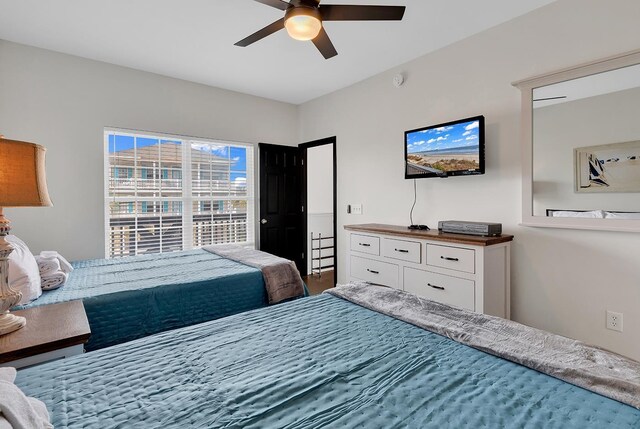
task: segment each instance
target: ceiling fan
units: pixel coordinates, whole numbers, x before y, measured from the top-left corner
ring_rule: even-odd
[[[561,99],[565,99],[568,97],[566,96],[555,96],[551,97],[548,97],[544,98],[534,99],[531,101],[538,102],[543,101],[547,101]]]
[[[406,6],[325,5],[320,5],[320,0],[292,0],[288,2],[281,0],[254,0],[260,3],[285,11],[284,17],[278,20],[236,43],[236,46],[245,47],[270,35],[284,28],[293,39],[305,41],[311,40],[326,60],[335,56],[337,52],[322,25],[322,21],[352,21],[375,20],[402,20]]]

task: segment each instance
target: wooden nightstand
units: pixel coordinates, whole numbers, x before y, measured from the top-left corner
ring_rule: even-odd
[[[35,365],[84,353],[84,344],[88,341],[91,332],[82,301],[73,301],[56,304],[46,305],[13,312],[28,319],[26,326],[18,330],[0,337],[0,366],[11,366],[19,368]]]

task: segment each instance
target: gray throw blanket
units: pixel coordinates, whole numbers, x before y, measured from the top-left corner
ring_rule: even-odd
[[[223,245],[216,245],[203,247],[204,250],[235,261],[260,269],[263,275],[267,292],[269,304],[274,304],[284,300],[299,297],[304,295],[304,288],[301,276],[294,263],[286,259],[275,256],[268,253],[253,249],[244,248],[238,245],[227,244]]]
[[[369,309],[398,319],[472,347],[530,368],[567,382],[640,409],[640,363],[605,350],[574,340],[497,317],[485,315],[435,302],[395,289],[363,283],[350,283],[324,292],[344,299]]]

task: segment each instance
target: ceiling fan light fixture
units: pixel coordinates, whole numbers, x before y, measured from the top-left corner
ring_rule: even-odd
[[[285,15],[285,21],[284,25],[290,37],[297,40],[304,41],[312,40],[318,35],[322,28],[322,24],[318,10],[314,8],[300,7],[296,7],[294,8],[288,9]]]

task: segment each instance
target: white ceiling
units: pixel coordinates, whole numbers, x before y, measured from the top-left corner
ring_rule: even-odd
[[[249,0],[0,0],[0,39],[16,42],[263,97],[298,104],[342,88],[550,3],[555,0],[324,0],[328,4],[383,4],[408,6],[402,22],[327,22],[325,27],[340,55],[326,61],[311,43],[295,41],[281,31],[246,48],[235,47],[234,43],[284,15],[280,10]]]

